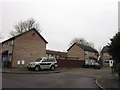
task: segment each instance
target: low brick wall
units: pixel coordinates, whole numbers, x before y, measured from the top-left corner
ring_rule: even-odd
[[[85,64],[84,60],[65,60],[59,59],[57,60],[58,62],[58,66],[62,68],[72,68],[81,67]]]

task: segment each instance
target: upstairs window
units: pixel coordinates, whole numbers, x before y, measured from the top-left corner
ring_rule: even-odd
[[[109,56],[109,54],[107,53],[103,53],[104,56]]]
[[[88,55],[88,51],[85,51],[85,55]]]
[[[12,39],[10,42],[10,46],[14,44],[14,41]]]
[[[109,63],[109,60],[105,60],[104,63]]]
[[[4,46],[4,44],[2,44],[2,49]]]
[[[9,60],[11,63],[12,59],[12,54],[9,54]]]

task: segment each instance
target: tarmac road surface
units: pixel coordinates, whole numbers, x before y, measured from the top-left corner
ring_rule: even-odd
[[[82,77],[79,75],[65,73],[61,73],[45,74],[13,74],[3,73],[2,76],[2,88],[96,88],[94,89],[99,90],[98,86],[95,83],[95,78],[83,77]]]

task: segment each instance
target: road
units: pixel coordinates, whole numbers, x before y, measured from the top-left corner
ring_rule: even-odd
[[[99,90],[97,85],[95,83],[95,78],[86,77],[82,77],[82,76],[76,74],[62,73],[45,74],[11,74],[3,73],[2,78],[2,87],[5,88],[96,88],[96,90]]]

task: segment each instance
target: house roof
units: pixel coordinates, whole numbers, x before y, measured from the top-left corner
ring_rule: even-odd
[[[101,53],[108,53],[109,47],[108,46],[104,46],[102,50],[101,49]]]
[[[10,38],[2,42],[2,44],[3,44],[8,41],[13,40],[18,37],[23,35],[31,31],[35,31],[39,36],[41,38],[42,38],[45,43],[48,43],[40,34],[35,28],[34,28],[30,29],[30,30],[23,33]]]
[[[62,55],[67,56],[67,52],[63,52],[50,50],[46,50],[46,53],[49,54],[55,54],[53,55],[57,54],[58,55]]]
[[[75,45],[76,45],[83,49],[83,50],[93,52],[98,53],[97,50],[96,50],[93,48],[92,47],[80,44],[78,44],[74,43],[67,51],[68,51]]]

